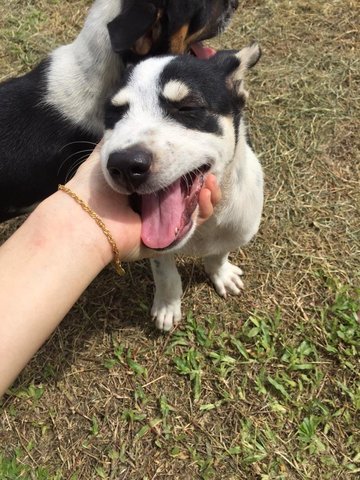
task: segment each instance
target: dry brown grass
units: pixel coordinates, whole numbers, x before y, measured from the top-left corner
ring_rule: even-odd
[[[149,321],[152,287],[150,269],[145,261],[128,266],[128,276],[120,280],[109,270],[102,273],[81,298],[55,333],[23,373],[4,403],[0,423],[0,442],[4,455],[15,460],[17,475],[25,478],[206,479],[355,479],[359,471],[359,425],[355,420],[360,408],[359,371],[359,331],[350,318],[359,307],[354,293],[360,277],[360,206],[359,3],[353,0],[327,1],[244,0],[231,29],[217,41],[222,48],[240,48],[256,37],[263,48],[263,59],[249,76],[250,99],[248,116],[256,151],[260,154],[266,175],[266,201],[261,231],[251,246],[232,256],[246,270],[246,290],[240,298],[221,299],[214,293],[197,261],[187,259],[179,261],[185,288],[183,312],[192,312],[195,322],[190,317],[173,337],[158,335]],[[0,39],[0,78],[26,71],[52,48],[73,38],[80,27],[89,1],[1,0]],[[193,382],[174,360],[175,355],[202,375],[198,400]],[[6,239],[19,224],[15,221],[0,226],[1,241]],[[346,341],[337,332],[346,330]],[[236,360],[227,364],[225,355]],[[241,355],[238,342],[246,349]],[[290,351],[293,364],[289,368]]]

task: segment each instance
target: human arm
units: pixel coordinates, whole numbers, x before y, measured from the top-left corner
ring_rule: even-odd
[[[109,242],[100,228],[88,214],[70,197],[63,192],[57,192],[41,203],[9,240],[0,249],[0,396],[58,325],[85,289],[103,268],[112,261],[113,255]],[[109,188],[104,182],[99,169],[99,153],[98,148],[67,185],[80,197],[100,216],[111,233],[124,260],[136,260],[150,255],[150,251],[142,248],[140,239],[141,219],[128,205],[128,197],[118,194]],[[200,223],[211,215],[213,207],[219,199],[220,193],[213,176],[209,176],[200,195]]]

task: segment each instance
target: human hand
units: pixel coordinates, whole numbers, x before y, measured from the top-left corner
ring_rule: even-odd
[[[200,225],[210,218],[212,216],[215,206],[220,202],[222,194],[215,175],[209,173],[205,178],[205,182],[199,195],[199,214],[197,220],[197,225]]]
[[[129,206],[129,196],[114,191],[107,183],[101,170],[100,156],[101,142],[86,161],[81,165],[73,178],[66,185],[94,210],[101,218],[111,233],[118,247],[122,260],[131,261],[154,256],[154,251],[143,246],[141,240],[141,217]],[[214,208],[221,198],[221,191],[213,174],[208,174],[205,179],[204,185],[199,195],[199,212],[196,223],[201,226],[213,213]]]

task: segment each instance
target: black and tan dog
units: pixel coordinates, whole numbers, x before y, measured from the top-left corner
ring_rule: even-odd
[[[127,61],[135,62],[141,58],[167,52],[178,54],[186,53],[191,49],[200,57],[206,57],[207,49],[198,42],[216,35],[224,29],[238,4],[238,0],[96,0],[79,35],[72,44],[60,47],[54,51],[32,71],[22,77],[11,79],[0,85],[0,221],[16,216],[29,210],[35,204],[53,192],[56,188],[90,151],[103,135],[103,106],[107,97],[119,87],[124,66]]]

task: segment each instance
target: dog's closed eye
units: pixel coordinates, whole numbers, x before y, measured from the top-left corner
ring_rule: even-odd
[[[204,100],[202,97],[194,95],[189,95],[181,101],[176,104],[175,105],[180,112],[184,112],[197,110],[201,110],[206,108],[206,105]]]
[[[188,104],[190,105],[179,105],[174,107],[177,108],[178,112],[183,113],[195,112],[200,111],[205,109],[205,107],[204,106],[196,105],[192,105]]]
[[[199,112],[206,109],[207,106],[205,101],[202,97],[195,94],[190,94],[180,100],[171,100],[165,97],[162,98],[164,104],[166,109],[173,112],[177,112],[186,114],[187,113],[195,112]]]
[[[180,101],[171,101],[165,98],[160,98],[160,104],[165,114],[184,127],[205,132],[222,134],[221,127],[215,114],[211,110],[209,106],[203,98],[201,97],[189,95]]]
[[[203,110],[205,110],[206,106],[203,102],[196,101],[192,101],[190,98],[189,101],[184,101],[170,104],[172,109],[184,114],[194,112],[199,112]]]

